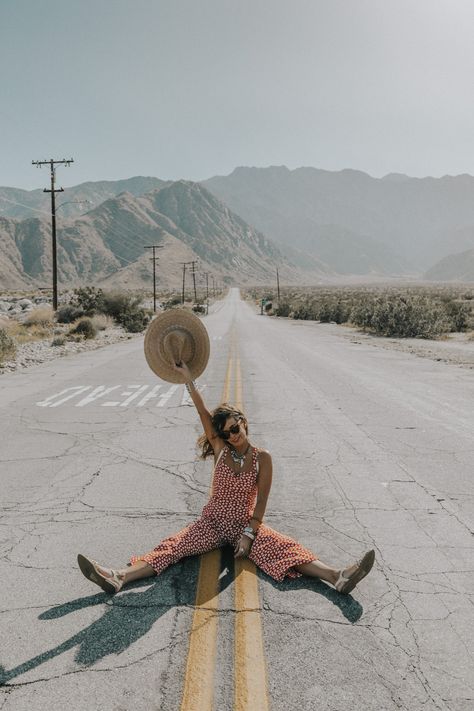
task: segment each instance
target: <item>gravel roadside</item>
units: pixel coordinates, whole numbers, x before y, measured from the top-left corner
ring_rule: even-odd
[[[65,357],[86,351],[90,351],[122,341],[143,336],[141,333],[133,334],[127,332],[119,326],[114,326],[99,332],[96,338],[77,342],[67,341],[61,346],[51,346],[53,336],[43,339],[23,344],[17,346],[16,360],[6,361],[0,365],[0,375],[10,373],[37,365],[58,358]]]

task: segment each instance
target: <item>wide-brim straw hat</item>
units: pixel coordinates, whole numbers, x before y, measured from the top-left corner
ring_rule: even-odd
[[[209,358],[210,348],[209,336],[203,323],[196,315],[183,309],[178,308],[168,310],[161,313],[150,323],[146,332],[144,342],[145,357],[149,366],[161,379],[173,383],[184,383],[185,379],[180,373],[173,369],[171,363],[186,363],[191,373],[193,379],[199,377],[205,369]]]

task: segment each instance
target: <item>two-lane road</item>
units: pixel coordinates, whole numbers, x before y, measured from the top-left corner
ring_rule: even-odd
[[[109,599],[82,577],[74,561],[79,550],[114,567],[125,563],[131,553],[144,552],[198,515],[209,493],[210,464],[196,461],[194,443],[200,431],[196,414],[183,389],[157,380],[144,362],[142,338],[0,378],[1,479],[0,562],[0,661],[5,685],[0,688],[0,710],[41,709],[176,710],[200,693],[207,703],[195,711],[243,709],[279,711],[325,709],[445,709],[467,711],[473,703],[473,488],[474,372],[367,345],[341,327],[263,317],[233,290],[204,320],[211,339],[211,360],[199,383],[210,407],[225,397],[242,402],[249,417],[251,441],[272,451],[275,477],[266,522],[312,548],[324,561],[343,566],[368,548],[377,550],[376,570],[346,599],[321,583],[303,578],[278,584],[266,576],[234,567],[230,552],[224,550],[213,573],[206,560],[188,559],[153,580],[146,580]],[[200,635],[206,649],[206,674],[193,678],[193,639]],[[196,595],[205,567],[218,592]],[[252,688],[253,698],[245,699],[245,688]]]

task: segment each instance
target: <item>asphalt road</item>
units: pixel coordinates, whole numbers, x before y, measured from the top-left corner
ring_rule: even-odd
[[[200,383],[209,406],[219,403],[227,382],[231,399],[240,391],[250,424],[251,442],[269,449],[274,460],[274,480],[266,517],[267,524],[301,541],[326,562],[343,567],[373,546],[377,556],[375,570],[346,598],[322,583],[306,578],[278,583],[258,572],[258,603],[251,611],[252,629],[261,626],[263,649],[249,651],[262,696],[247,701],[237,698],[241,662],[234,648],[238,610],[234,595],[237,581],[230,551],[222,552],[217,609],[210,613],[217,624],[217,641],[212,660],[212,708],[284,711],[428,709],[467,711],[474,707],[473,622],[473,491],[474,371],[370,346],[342,327],[259,316],[258,307],[241,302],[235,290],[204,319],[211,339],[211,359]],[[191,683],[188,661],[201,559],[187,559],[155,578],[135,584],[111,599],[83,578],[74,562],[79,551],[113,567],[125,564],[131,554],[145,552],[198,515],[208,496],[211,465],[196,460],[194,444],[201,428],[183,389],[157,380],[145,363],[141,338],[4,376],[0,380],[1,475],[0,566],[1,711],[76,709],[175,711],[181,708],[184,684]]]

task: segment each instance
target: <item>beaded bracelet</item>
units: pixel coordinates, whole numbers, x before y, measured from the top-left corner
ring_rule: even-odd
[[[191,394],[192,390],[196,390],[196,386],[195,381],[191,380],[190,382],[185,383],[185,387],[188,393]]]

